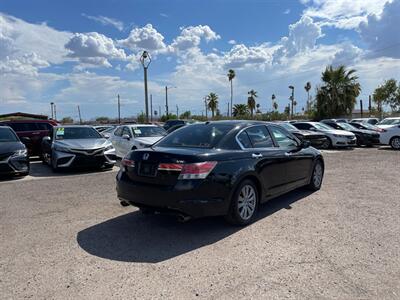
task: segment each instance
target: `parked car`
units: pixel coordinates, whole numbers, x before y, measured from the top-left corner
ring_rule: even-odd
[[[350,120],[341,118],[339,119],[324,119],[319,122],[323,122],[322,123],[328,122],[343,123],[349,123],[349,121]]]
[[[108,130],[116,128],[116,125],[95,125],[97,126],[92,126],[100,133],[105,132],[103,131]]]
[[[335,147],[352,147],[356,145],[356,136],[352,133],[347,131],[335,129],[323,123],[317,122],[299,122],[292,124],[297,128],[303,130],[309,130],[323,133],[327,136],[328,140],[328,148]]]
[[[380,143],[380,139],[379,141],[380,136],[378,132],[371,130],[359,129],[355,127],[348,123],[340,122],[335,122],[327,120],[328,121],[321,121],[321,122],[330,126],[335,129],[341,130],[345,130],[354,133],[356,136],[357,142],[356,142],[358,146],[364,145],[369,146]]]
[[[130,204],[139,207],[143,213],[162,212],[177,214],[183,220],[193,217],[215,216],[224,215],[231,223],[243,225],[254,221],[259,204],[299,187],[306,186],[313,190],[318,190],[321,186],[324,170],[324,161],[319,151],[309,145],[307,141],[301,142],[293,135],[277,124],[252,121],[212,121],[184,127],[170,134],[151,147],[130,152],[122,161],[121,168],[117,176],[117,193],[122,205]]]
[[[23,176],[29,173],[30,166],[29,159],[26,146],[23,144],[15,132],[10,127],[6,126],[0,126],[0,175],[21,175]]]
[[[393,149],[398,150],[400,150],[400,123],[399,121],[396,125],[386,126],[380,134],[380,143],[384,145],[390,145]]]
[[[50,135],[43,138],[42,144],[43,154],[43,162],[49,164],[54,171],[72,167],[97,167],[112,168],[116,162],[115,150],[112,144],[92,127],[83,125],[70,125],[68,126],[57,126],[52,129]]]
[[[300,140],[306,140],[310,142],[311,146],[315,147],[316,148],[327,148],[329,145],[329,141],[326,135],[323,133],[313,131],[301,130],[292,125],[291,123],[287,122],[277,122],[277,124],[281,126],[294,135]]]
[[[182,127],[186,126],[186,124],[177,124],[179,125],[175,125],[171,127],[167,130],[166,129],[167,134],[169,134]]]
[[[102,136],[108,139],[109,137],[110,139],[110,137],[116,129],[118,127],[112,127],[107,129],[106,129],[103,131],[101,133]]]
[[[362,123],[367,123],[372,125],[376,125],[379,121],[379,119],[377,118],[355,118],[351,120],[351,122]]]
[[[350,122],[349,124],[359,129],[363,129],[375,131],[379,133],[383,131],[383,129],[371,124],[367,123]]]
[[[116,150],[116,155],[122,159],[130,150],[145,148],[150,146],[162,138],[167,134],[163,128],[156,125],[142,124],[138,124],[134,125],[123,125],[117,128],[111,135],[109,139],[114,146]]]
[[[178,125],[182,125],[195,123],[198,121],[194,120],[188,120],[174,119],[172,120],[167,120],[164,125],[163,127],[166,131],[167,130],[172,127]]]
[[[10,121],[5,121],[0,123],[1,125],[5,125],[11,127],[15,131],[27,148],[30,156],[40,156],[42,152],[41,145],[42,139],[44,136],[48,136],[50,131],[53,127],[58,125],[57,121],[51,120],[14,120]]]
[[[384,119],[380,122],[375,125],[378,127],[384,129],[389,128],[395,125],[399,125],[400,123],[400,117],[389,117]]]

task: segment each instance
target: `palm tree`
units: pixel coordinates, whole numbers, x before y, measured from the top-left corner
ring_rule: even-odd
[[[232,117],[232,113],[233,109],[232,110],[233,104],[233,79],[234,79],[236,75],[235,76],[235,71],[231,69],[229,69],[228,72],[227,77],[228,75],[228,79],[230,83],[231,93],[231,111],[230,113]]]
[[[322,74],[323,85],[317,90],[317,109],[319,117],[328,118],[332,118],[346,115],[352,112],[356,103],[356,99],[359,95],[361,91],[361,87],[358,81],[358,77],[354,75],[355,71],[354,69],[346,70],[345,66],[340,66],[336,69],[329,65]]]
[[[304,87],[305,91],[306,89],[307,95],[307,111],[309,110],[310,104],[310,99],[309,92],[311,88],[311,83],[309,82],[308,81]]]
[[[271,98],[272,100],[272,108],[274,108],[274,105],[276,97],[275,94],[272,94]]]
[[[260,114],[261,112],[260,108],[260,104],[258,102],[256,105],[256,114]]]
[[[250,108],[251,117],[253,117],[253,111],[254,111],[256,107],[256,103],[255,98],[258,97],[257,92],[252,89],[248,93],[249,97],[248,98],[248,103],[247,103],[249,110]]]
[[[207,105],[210,110],[211,110],[212,114],[212,118],[214,118],[215,111],[217,110],[218,106],[218,95],[214,93],[211,92],[207,97],[207,101],[208,103]]]
[[[245,104],[235,104],[233,108],[233,116],[238,117],[246,116],[249,112],[248,106]]]
[[[273,105],[274,110],[276,111],[278,109],[278,105],[277,102],[274,102]]]

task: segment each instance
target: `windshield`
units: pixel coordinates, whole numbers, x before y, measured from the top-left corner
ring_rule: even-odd
[[[183,127],[179,130],[173,132],[169,135],[156,144],[156,146],[165,147],[177,147],[200,148],[214,148],[228,132],[236,126],[233,124],[194,124],[186,127]]]
[[[165,130],[163,128],[156,126],[137,126],[133,127],[132,126],[132,131],[135,137],[157,137],[164,136],[167,134]]]
[[[93,138],[97,139],[102,137],[94,128],[88,127],[58,127],[56,128],[55,129],[55,138],[56,140],[77,139],[89,139]]]
[[[298,128],[297,128],[291,124],[289,123],[281,122],[283,123],[277,123],[284,128],[289,131],[298,131]]]
[[[17,142],[18,140],[17,136],[15,135],[13,131],[8,128],[0,128],[0,142]]]
[[[347,123],[339,123],[339,125],[342,129],[351,131],[352,130],[356,129],[355,127]]]
[[[395,125],[400,124],[400,119],[386,119],[382,120],[379,124],[380,125]]]
[[[325,124],[321,123],[314,123],[313,126],[319,130],[324,131],[333,130],[335,129]]]

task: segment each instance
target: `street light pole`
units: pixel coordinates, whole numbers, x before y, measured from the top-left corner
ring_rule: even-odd
[[[165,86],[165,102],[166,100],[165,104],[166,112],[166,116],[168,119],[168,113],[169,115],[168,108],[168,86]]]
[[[148,95],[147,76],[147,69],[151,62],[151,58],[148,52],[147,51],[143,51],[142,56],[141,54],[140,60],[144,70],[144,79],[145,99],[145,105],[146,119],[146,123],[150,122],[149,121],[149,114]]]
[[[120,109],[120,96],[118,93],[118,124],[121,124],[121,120]]]
[[[51,118],[54,119],[54,112],[53,108],[54,102],[52,102],[50,103],[51,107]]]
[[[153,122],[153,111],[152,98],[152,94],[150,94],[150,106],[151,118],[151,122]]]
[[[290,85],[289,88],[290,89],[292,90],[292,93],[290,98],[291,102],[291,120],[293,117],[293,112],[294,96],[294,86]]]

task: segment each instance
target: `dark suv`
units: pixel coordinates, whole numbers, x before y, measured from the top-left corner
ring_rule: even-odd
[[[0,126],[3,125],[11,127],[14,130],[24,143],[28,149],[29,155],[32,156],[41,155],[41,145],[43,136],[48,136],[52,127],[58,125],[56,121],[52,120],[12,120],[8,121],[0,122]]]

